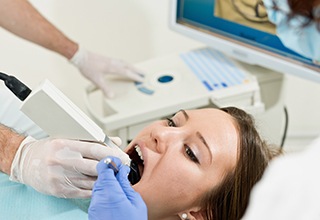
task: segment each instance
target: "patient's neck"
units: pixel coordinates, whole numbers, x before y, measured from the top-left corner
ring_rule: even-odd
[[[173,216],[167,217],[149,217],[148,220],[180,220],[179,216],[177,215]]]

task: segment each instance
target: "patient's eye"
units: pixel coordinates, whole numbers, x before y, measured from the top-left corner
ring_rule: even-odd
[[[168,125],[168,126],[172,127],[176,127],[176,125],[174,121],[172,121],[174,120],[170,118],[166,118]]]
[[[185,145],[185,152],[188,157],[194,162],[199,164],[199,162],[198,158],[197,158],[192,150],[189,146]]]

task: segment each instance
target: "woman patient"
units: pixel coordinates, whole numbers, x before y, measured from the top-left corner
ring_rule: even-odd
[[[255,183],[260,179],[270,159],[280,152],[271,149],[261,139],[255,127],[254,122],[250,115],[237,108],[229,107],[220,109],[211,108],[194,110],[181,110],[171,118],[153,123],[142,130],[127,147],[126,151],[133,160],[139,164],[139,169],[142,174],[140,181],[132,187],[141,195],[147,206],[149,220],[192,219],[209,219],[230,220],[241,219],[249,202],[250,191]],[[94,212],[95,207],[91,206],[89,212]]]

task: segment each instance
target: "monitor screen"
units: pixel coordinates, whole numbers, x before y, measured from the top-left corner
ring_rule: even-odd
[[[315,64],[309,59],[298,54],[284,46],[276,35],[276,28],[268,19],[266,10],[259,0],[172,0],[170,19],[170,27],[174,30],[204,43],[210,47],[221,51],[234,58],[247,63],[259,65],[280,72],[290,74],[315,81],[320,82],[320,66]]]

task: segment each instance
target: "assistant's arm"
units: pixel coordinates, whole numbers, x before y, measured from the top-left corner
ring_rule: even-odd
[[[10,171],[12,162],[18,148],[21,143],[25,137],[21,135],[18,134],[9,128],[5,126],[0,124],[0,171],[9,175],[10,175]]]
[[[56,52],[65,57],[69,60],[75,54],[78,49],[78,44],[73,41],[66,36],[45,18],[26,0],[0,0],[0,25],[7,30],[20,37],[37,44],[52,51]]]
[[[105,75],[112,74],[123,76],[133,80],[142,82],[143,78],[140,70],[138,70],[132,65],[124,61],[99,55],[86,50],[80,47],[79,44],[73,41],[66,36],[45,18],[26,0],[0,0],[0,26],[20,37],[50,50],[58,53],[66,58],[79,69],[80,73],[100,88],[107,97],[113,97],[114,93],[109,87],[105,79]]]

